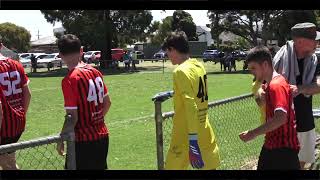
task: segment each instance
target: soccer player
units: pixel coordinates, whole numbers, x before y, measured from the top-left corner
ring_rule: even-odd
[[[170,147],[166,159],[165,169],[170,170],[186,170],[190,163],[193,168],[207,170],[215,170],[220,164],[219,150],[214,133],[208,119],[208,93],[206,72],[203,65],[195,59],[190,58],[189,53],[189,46],[187,38],[184,32],[174,32],[168,36],[163,44],[162,48],[167,54],[173,65],[178,65],[173,72],[174,102],[174,108],[175,114],[173,118],[173,127]]]
[[[29,84],[29,80],[27,76],[21,63],[6,57],[0,54],[0,84],[4,94],[6,102],[2,104],[3,106],[3,119],[0,132],[1,141],[1,145],[13,143],[19,142],[18,141],[25,129],[26,120],[26,116],[28,109],[31,97],[31,93],[28,84]],[[0,155],[1,160],[0,163],[3,169],[12,170],[18,169],[18,166],[16,164],[15,152],[11,152],[9,153]],[[0,36],[0,50],[3,45],[1,41],[2,39]]]
[[[252,130],[240,133],[239,138],[245,142],[255,139],[257,136],[265,134],[265,140],[259,158],[257,170],[271,170],[269,169],[278,170],[299,170],[300,168],[298,156],[299,148],[299,142],[297,136],[293,102],[290,86],[284,77],[276,72],[273,68],[271,54],[266,46],[257,46],[250,51],[247,57],[248,66],[251,73],[255,76],[258,81],[266,81],[265,89],[266,111],[266,122],[258,127]]]
[[[81,61],[81,57],[83,52],[80,40],[75,35],[67,34],[58,40],[58,46],[61,58],[66,64],[69,71],[62,81],[62,87],[64,98],[64,104],[67,115],[71,115],[71,125],[75,132],[76,170],[86,170],[90,169],[99,170],[107,169],[107,158],[109,142],[108,130],[104,122],[104,117],[107,113],[111,105],[111,101],[108,92],[107,88],[103,81],[103,76],[99,71],[87,64]],[[63,156],[64,153],[64,145],[61,141],[57,147],[58,153]],[[67,133],[69,127],[66,126],[67,122],[65,122],[61,132],[61,134]]]

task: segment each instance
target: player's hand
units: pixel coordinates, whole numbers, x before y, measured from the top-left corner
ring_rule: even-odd
[[[57,148],[56,149],[59,155],[64,156],[65,155],[64,150],[64,145],[63,141],[59,141],[57,144]]]
[[[204,167],[204,162],[203,162],[199,146],[198,144],[197,135],[189,135],[189,157],[190,163],[193,168],[199,169],[203,167]]]
[[[239,135],[240,139],[245,142],[251,141],[252,140],[256,138],[256,135],[251,132],[253,131],[243,131],[245,132],[241,132]]]
[[[293,97],[295,97],[300,94],[298,87],[295,85],[290,85],[290,89],[292,93]]]

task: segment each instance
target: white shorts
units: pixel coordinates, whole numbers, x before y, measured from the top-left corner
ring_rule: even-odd
[[[299,159],[299,161],[308,163],[312,163],[315,162],[315,154],[316,140],[316,136],[315,129],[312,129],[312,130],[305,132],[297,132],[300,145],[300,150],[298,155]]]

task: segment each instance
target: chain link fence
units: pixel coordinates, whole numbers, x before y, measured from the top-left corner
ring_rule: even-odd
[[[67,159],[67,161],[69,169],[75,169],[75,155],[74,138],[74,134],[68,134],[64,136],[57,135],[55,136],[51,136],[33,140],[15,143],[0,146],[0,154],[4,154],[10,152],[16,151],[16,156],[17,164],[21,170],[61,170],[65,168],[65,160]],[[59,155],[56,150],[56,143],[61,142],[61,141],[66,142],[67,146],[67,158]]]
[[[61,135],[51,136],[38,139],[35,139],[27,141],[3,145],[0,146],[0,154],[4,155],[7,153],[16,152],[16,158],[17,164],[21,170],[61,170],[65,169],[66,164],[67,169],[74,170],[76,169],[75,150],[75,136],[73,131],[66,131],[70,133],[68,133]],[[57,143],[63,141],[66,145],[66,156],[60,156],[56,150]],[[71,118],[70,116],[65,118]],[[68,120],[67,123],[71,123]]]
[[[223,170],[256,169],[259,154],[265,137],[261,136],[251,142],[245,143],[241,141],[238,135],[240,132],[258,127],[260,124],[260,114],[258,106],[257,106],[251,93],[214,102],[210,102],[208,109],[209,120],[215,133],[220,151],[221,163],[219,169]],[[173,112],[168,112],[162,113],[161,108],[161,103],[173,96],[173,92],[158,93],[153,99],[155,103],[156,138],[157,140],[157,153],[158,169],[163,169],[165,156],[169,148],[171,135]],[[320,107],[320,96],[314,96],[314,107]],[[314,165],[313,168],[317,168]],[[318,158],[317,162],[319,162]]]

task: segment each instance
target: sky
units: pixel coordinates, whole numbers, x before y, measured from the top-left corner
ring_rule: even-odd
[[[31,36],[31,41],[38,39],[38,33],[40,38],[53,35],[53,28],[57,28],[62,26],[60,22],[55,23],[55,25],[47,22],[43,14],[41,14],[40,10],[0,10],[0,23],[9,22],[25,28],[30,32]],[[204,26],[209,23],[210,23],[207,14],[207,10],[184,10],[190,13],[193,18],[194,24]],[[166,10],[165,12],[161,10],[152,10],[153,20],[161,21],[168,16],[172,16],[174,10]]]

